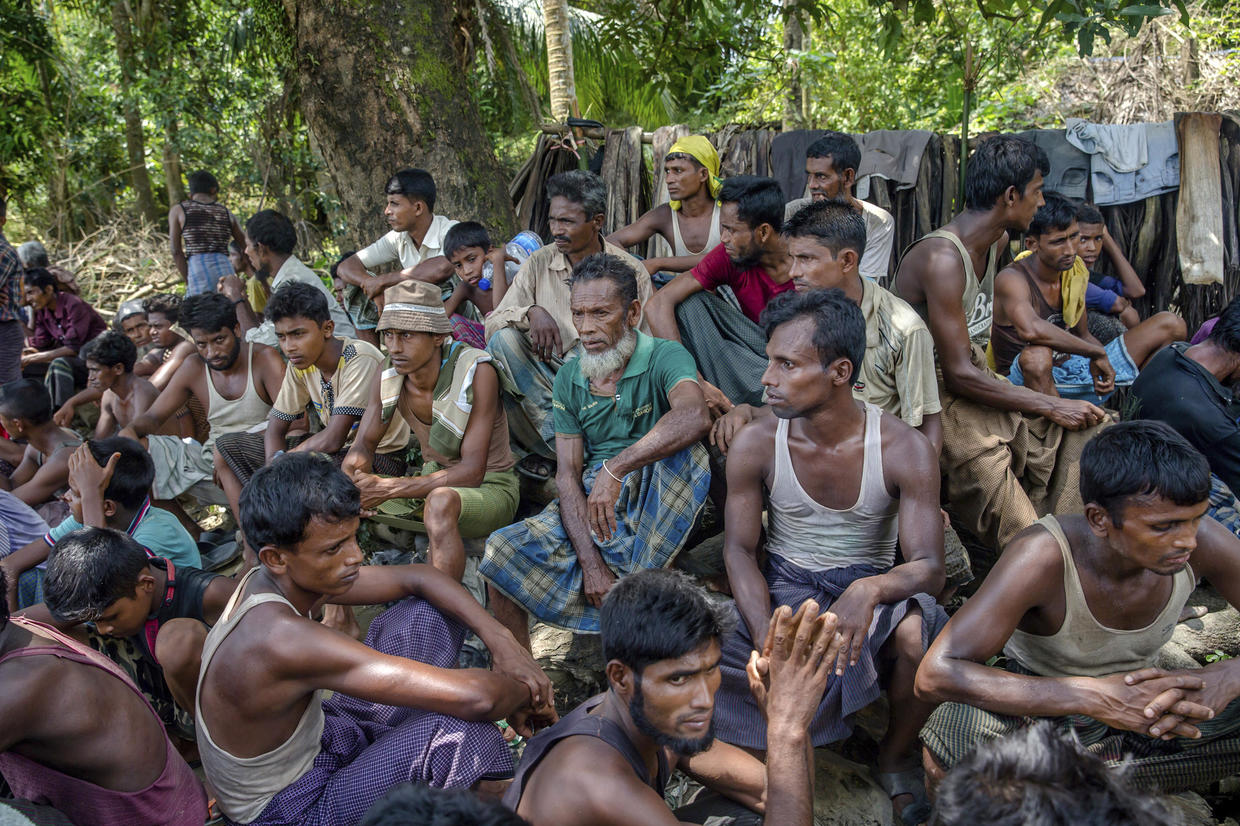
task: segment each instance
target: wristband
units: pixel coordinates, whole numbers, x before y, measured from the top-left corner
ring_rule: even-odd
[[[623,480],[615,475],[606,465],[606,459],[602,463],[602,469],[612,478],[619,483],[623,484]]]

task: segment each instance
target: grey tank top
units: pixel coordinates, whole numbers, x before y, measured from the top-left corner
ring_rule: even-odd
[[[827,507],[814,500],[799,483],[788,448],[788,419],[779,419],[775,444],[775,467],[768,502],[768,551],[808,570],[822,570],[865,564],[884,569],[893,565],[898,531],[898,501],[887,492],[883,472],[881,430],[881,409],[866,401],[862,478],[857,501],[850,509],[838,510]]]
[[[249,349],[245,390],[239,398],[230,400],[220,395],[212,380],[210,367],[204,364],[208,394],[208,404],[207,417],[210,433],[205,447],[209,450],[219,436],[227,433],[240,432],[265,424],[272,406],[262,400],[256,390],[253,373],[253,363],[254,345],[250,344]]]
[[[965,285],[962,300],[970,342],[985,348],[990,338],[993,310],[994,282],[997,270],[999,242],[992,246],[988,252],[987,265],[983,278],[979,281],[971,257],[961,239],[949,230],[939,229],[926,234],[907,248],[905,254],[917,244],[929,238],[942,238],[951,242],[956,248],[962,259],[965,275]],[[912,305],[915,311],[929,324],[928,311],[925,301]]]
[[[248,823],[256,819],[275,796],[309,770],[320,751],[320,742],[324,726],[322,702],[327,692],[315,690],[299,723],[287,740],[269,752],[253,757],[243,758],[234,756],[215,743],[202,712],[201,697],[203,682],[217,649],[249,610],[264,603],[280,602],[297,611],[284,597],[277,594],[256,594],[236,605],[250,578],[260,568],[254,568],[244,576],[216,625],[209,632],[203,647],[195,704],[199,750],[203,767],[216,793],[221,811],[233,822]]]
[[[720,207],[717,202],[713,208],[708,238],[706,243],[701,250],[695,251],[689,250],[682,237],[679,224],[680,210],[673,210],[671,215],[673,234],[673,254],[678,257],[696,255],[712,250],[721,243],[720,232]]]
[[[1004,648],[1004,653],[1035,674],[1047,677],[1099,677],[1139,670],[1153,665],[1160,649],[1172,636],[1179,617],[1195,586],[1195,577],[1188,565],[1174,576],[1171,595],[1161,613],[1147,627],[1131,630],[1110,628],[1100,624],[1089,609],[1066,535],[1055,516],[1049,514],[1036,522],[1054,535],[1059,545],[1063,560],[1065,601],[1065,615],[1061,627],[1054,635],[1043,636],[1015,630]]]

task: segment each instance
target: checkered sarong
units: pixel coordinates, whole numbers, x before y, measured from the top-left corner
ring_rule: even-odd
[[[676,307],[676,319],[682,342],[694,358],[702,375],[708,382],[717,387],[735,404],[746,403],[756,406],[764,404],[761,378],[768,365],[766,350],[767,341],[764,331],[735,306],[711,292],[702,292],[691,296]]]
[[[228,255],[223,253],[200,253],[188,256],[187,267],[187,277],[186,296],[216,291],[219,278],[234,274]]]
[[[411,781],[441,788],[468,788],[481,779],[501,779],[513,776],[514,760],[497,725],[487,722],[467,722],[442,714],[411,708],[388,706],[337,693],[323,703],[325,719],[320,752],[309,770],[275,796],[252,824],[256,826],[334,826],[358,823],[371,805],[398,784]],[[427,602],[410,596],[383,613],[371,624],[365,644],[381,653],[413,659],[441,668],[455,668],[465,628],[440,614]]]
[[[681,451],[626,475],[616,506],[617,529],[610,541],[593,540],[605,564],[618,577],[643,569],[666,567],[682,549],[705,504],[710,478],[706,449],[696,443]],[[478,572],[500,591],[545,623],[579,633],[599,634],[599,611],[584,598],[582,569],[563,526],[557,499],[535,516],[496,531],[490,537]],[[583,473],[583,485],[588,495],[601,464]]]
[[[1214,782],[1240,772],[1240,700],[1234,700],[1212,719],[1197,724],[1202,736],[1198,739],[1178,738],[1166,741],[1132,732],[1114,729],[1099,721],[1081,715],[1047,718],[1057,728],[1074,731],[1086,749],[1113,765],[1127,762],[1136,783],[1168,792],[1174,792]],[[933,712],[921,732],[921,740],[941,764],[950,769],[984,742],[1006,736],[1032,724],[1037,718],[1002,715],[960,703],[944,703]],[[1009,660],[1007,670],[1028,675],[1032,673]]]
[[[506,393],[502,395],[514,452],[520,457],[531,453],[554,460],[555,437],[552,416],[552,393],[555,376],[566,360],[556,357],[544,361],[535,356],[527,333],[514,327],[505,327],[492,333],[486,350],[505,367],[522,394],[518,399]],[[565,357],[576,357],[576,345]]]
[[[1216,520],[1234,534],[1240,537],[1240,514],[1235,494],[1231,490],[1218,476],[1212,473],[1207,515]]]
[[[922,642],[924,651],[947,623],[947,615],[931,595],[917,594],[897,603],[879,605],[875,609],[865,644],[857,663],[847,667],[842,678],[831,677],[810,730],[813,746],[818,747],[847,738],[853,729],[850,717],[876,700],[880,694],[879,652],[912,609],[919,606],[922,616]],[[751,651],[761,646],[752,641],[748,627],[738,613],[736,629],[724,643],[721,664],[722,682],[716,698],[714,719],[717,733],[721,740],[746,748],[766,749],[766,720],[753,699],[745,670]],[[806,599],[814,599],[825,612],[855,580],[882,574],[886,571],[865,564],[812,572],[771,553],[767,562],[766,579],[771,599],[771,609],[784,604],[796,610]]]

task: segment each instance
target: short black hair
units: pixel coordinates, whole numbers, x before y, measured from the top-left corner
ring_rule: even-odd
[[[546,183],[546,190],[548,201],[556,197],[561,197],[567,200],[581,205],[587,220],[606,212],[607,196],[607,186],[599,176],[586,170],[571,170],[551,176]]]
[[[712,640],[722,640],[732,629],[731,616],[720,606],[711,602],[703,589],[684,573],[671,569],[646,569],[623,577],[612,588],[604,599],[600,613],[601,641],[604,661],[618,660],[640,676],[646,666],[659,661],[682,657]]]
[[[320,325],[330,320],[331,316],[327,299],[323,292],[310,284],[297,281],[290,281],[280,286],[271,296],[264,309],[264,316],[274,323],[285,318],[298,317],[305,318]]]
[[[485,253],[491,249],[492,243],[486,228],[480,222],[469,221],[458,223],[451,227],[444,236],[442,251],[443,255],[450,260],[457,251],[470,247],[480,247]]]
[[[664,158],[664,162],[671,160],[687,160],[693,165],[695,169],[701,169],[705,168],[704,164],[691,154],[686,152],[669,152]]]
[[[60,288],[58,279],[45,268],[41,267],[34,267],[29,269],[24,270],[23,276],[24,282],[27,286],[32,286],[41,291],[51,286],[58,293]]]
[[[130,338],[124,334],[114,330],[107,330],[81,347],[79,355],[83,361],[94,361],[104,367],[112,367],[118,364],[123,365],[125,373],[131,373],[137,358],[137,348]]]
[[[120,454],[111,479],[104,492],[104,498],[115,501],[128,510],[137,510],[148,498],[155,473],[152,457],[137,440],[119,436],[105,438],[88,440],[86,444],[98,465],[104,468],[113,454]]]
[[[1163,422],[1151,420],[1134,420],[1115,424],[1102,430],[1085,445],[1080,458],[1080,490],[1083,502],[1096,504],[1103,508],[1117,527],[1122,526],[1124,506],[1131,497],[1158,496],[1181,506],[1195,505],[1208,500],[1211,487],[1210,469],[1207,459],[1175,430]]]
[[[861,158],[861,151],[855,139],[849,134],[836,131],[829,131],[809,145],[806,151],[806,158],[830,158],[833,169],[838,173],[851,169],[855,172],[859,169]]]
[[[1037,211],[1026,233],[1026,237],[1039,237],[1044,234],[1064,230],[1078,220],[1079,207],[1074,201],[1057,192],[1044,192],[1044,203]]]
[[[241,527],[250,546],[256,551],[265,546],[289,548],[304,540],[307,527],[315,515],[326,521],[336,522],[359,516],[360,510],[360,494],[353,482],[325,455],[299,452],[285,454],[258,470],[242,490],[239,505]]]
[[[1096,205],[1086,202],[1081,202],[1078,207],[1076,218],[1078,223],[1097,224],[1103,224],[1105,227],[1105,221],[1103,215]]]
[[[762,312],[760,319],[768,341],[779,326],[803,317],[811,319],[815,325],[812,340],[824,369],[839,358],[846,358],[853,364],[849,382],[854,381],[865,354],[866,344],[865,320],[858,305],[837,288],[785,292],[773,298]]]
[[[157,313],[161,314],[172,324],[178,324],[182,299],[179,295],[168,293],[154,295],[144,300],[143,304],[148,314]]]
[[[1157,796],[1135,785],[1128,767],[1111,768],[1099,757],[1082,748],[1074,733],[1057,731],[1051,722],[1039,721],[1019,731],[984,743],[949,771],[940,784],[929,826],[1067,826],[1154,826],[1176,822]]]
[[[437,194],[436,186],[432,175],[426,170],[414,168],[406,168],[397,171],[390,177],[385,186],[384,191],[386,195],[401,195],[411,200],[420,200],[426,204],[428,210],[433,212],[435,205]]]
[[[529,826],[528,822],[496,801],[484,800],[468,790],[457,788],[439,788],[421,783],[403,783],[392,788],[385,796],[374,803],[366,813],[358,826]]]
[[[235,305],[221,292],[198,293],[184,299],[179,308],[180,325],[187,331],[191,332],[196,329],[208,334],[212,334],[224,329],[234,330],[238,325]]]
[[[189,175],[187,180],[190,194],[210,194],[214,191],[218,191],[219,184],[217,179],[210,171],[200,170]]]
[[[735,203],[737,207],[737,217],[751,229],[755,229],[763,224],[769,224],[777,233],[781,230],[785,203],[782,191],[778,183],[771,178],[748,175],[731,176],[723,181],[719,195],[720,203]]]
[[[1011,135],[998,135],[983,142],[968,159],[965,188],[965,209],[983,211],[992,209],[1008,187],[1014,187],[1022,194],[1038,172],[1045,176],[1049,171],[1049,162],[1045,152],[1031,142]]]
[[[246,222],[245,231],[248,237],[257,244],[261,244],[278,254],[291,255],[296,247],[297,235],[294,225],[288,217],[273,209],[266,209],[258,212]]]
[[[837,256],[844,249],[852,249],[861,257],[864,253],[867,237],[864,217],[847,200],[836,199],[823,201],[814,201],[804,206],[785,222],[783,232],[784,236],[795,238],[812,237]]]
[[[85,527],[74,531],[61,538],[49,552],[44,590],[45,605],[58,622],[72,623],[95,622],[118,600],[135,596],[139,574],[148,566],[150,557],[141,545],[125,532],[108,528]]]
[[[570,283],[570,290],[579,284],[602,279],[612,280],[626,308],[638,298],[638,289],[635,275],[631,267],[622,259],[615,255],[604,253],[595,253],[581,260],[574,266]]]
[[[53,410],[52,400],[49,392],[40,380],[22,378],[0,385],[0,409],[7,417],[24,420],[32,425],[46,424],[51,421]]]
[[[1208,335],[1207,339],[1228,352],[1235,354],[1240,354],[1240,295],[1231,300],[1220,314],[1214,326]]]

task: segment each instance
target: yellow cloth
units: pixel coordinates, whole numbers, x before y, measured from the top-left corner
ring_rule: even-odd
[[[678,139],[668,151],[668,155],[683,153],[691,156],[709,171],[709,176],[707,184],[710,195],[713,199],[718,197],[722,182],[718,176],[720,168],[720,162],[717,152],[708,139],[699,135],[694,135]],[[669,205],[672,210],[679,210],[681,206],[680,200],[670,200]]]
[[[254,312],[261,313],[265,310],[265,306],[269,297],[268,289],[263,284],[257,277],[252,276],[245,278],[245,285],[247,294],[247,298]]]
[[[1089,270],[1079,255],[1070,269],[1061,272],[1061,311],[1066,328],[1071,329],[1077,324],[1085,310],[1085,301],[1089,278]],[[997,369],[993,348],[989,343],[986,350],[987,365],[993,370]],[[1018,261],[1031,255],[1031,251],[1025,250],[1017,255],[1014,260]]]

